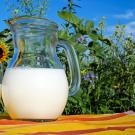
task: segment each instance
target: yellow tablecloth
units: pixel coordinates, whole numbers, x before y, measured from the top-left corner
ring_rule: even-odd
[[[58,120],[51,122],[38,122],[11,120],[7,117],[2,115],[0,117],[0,135],[81,135],[79,134],[86,135],[135,135],[135,113],[133,112],[128,112],[126,113],[111,114],[95,115],[79,115],[61,116]]]

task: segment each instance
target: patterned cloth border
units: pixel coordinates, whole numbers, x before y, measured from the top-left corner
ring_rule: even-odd
[[[59,117],[56,121],[48,122],[36,122],[26,121],[16,120],[12,120],[6,115],[1,115],[0,118],[0,135],[135,135],[135,113],[131,111],[128,111],[130,112],[111,114],[91,115],[92,114],[84,115],[73,115],[63,116]]]

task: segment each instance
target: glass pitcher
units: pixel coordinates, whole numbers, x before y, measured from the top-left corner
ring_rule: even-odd
[[[63,111],[67,101],[68,95],[71,96],[75,94],[79,89],[80,85],[80,71],[78,62],[77,57],[75,51],[72,46],[71,47],[67,41],[58,41],[57,33],[58,29],[57,24],[52,21],[46,19],[34,17],[22,16],[24,17],[20,17],[8,20],[7,22],[10,27],[12,34],[13,32],[14,48],[14,55],[9,63],[3,78],[2,87],[2,97],[6,110],[12,119],[35,120],[52,120],[56,119],[61,115]],[[70,85],[68,87],[68,83],[66,75],[62,65],[56,53],[56,47],[64,48],[68,60],[71,77]]]

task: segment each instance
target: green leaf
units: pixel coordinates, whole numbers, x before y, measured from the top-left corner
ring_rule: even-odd
[[[127,59],[133,62],[135,62],[135,55],[133,54],[129,55],[128,54]]]
[[[94,22],[89,20],[86,20],[85,25],[85,29],[88,33],[90,30],[90,29],[94,28]]]
[[[93,41],[97,41],[98,39],[98,35],[96,34],[94,34],[90,31],[88,34],[88,35]]]
[[[67,31],[65,30],[59,30],[58,33],[58,38],[60,39],[64,39],[68,40],[70,37]]]
[[[91,48],[91,50],[95,51],[95,55],[98,57],[103,58],[104,56],[104,50],[100,45],[99,43],[95,42],[94,43],[94,44]]]
[[[75,49],[78,53],[82,53],[88,49],[84,46],[82,45],[84,44],[74,43],[73,44],[73,45]]]
[[[77,104],[77,100],[73,97],[70,97],[69,101],[70,99],[70,103],[71,102],[75,104]]]
[[[102,41],[106,44],[111,46],[112,45],[112,41],[107,38],[104,38]]]
[[[71,12],[65,11],[58,11],[58,16],[66,21],[67,21],[75,25],[78,25],[81,21],[81,19],[79,18]]]

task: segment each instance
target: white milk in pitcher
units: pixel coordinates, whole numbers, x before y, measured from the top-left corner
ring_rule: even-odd
[[[2,88],[2,95],[5,106],[7,111],[11,117],[11,118],[16,119],[55,119],[61,115],[63,111],[67,101],[68,95],[68,84],[66,75],[64,70],[63,69],[59,69],[39,68],[10,68],[12,69],[7,69],[4,76]]]

